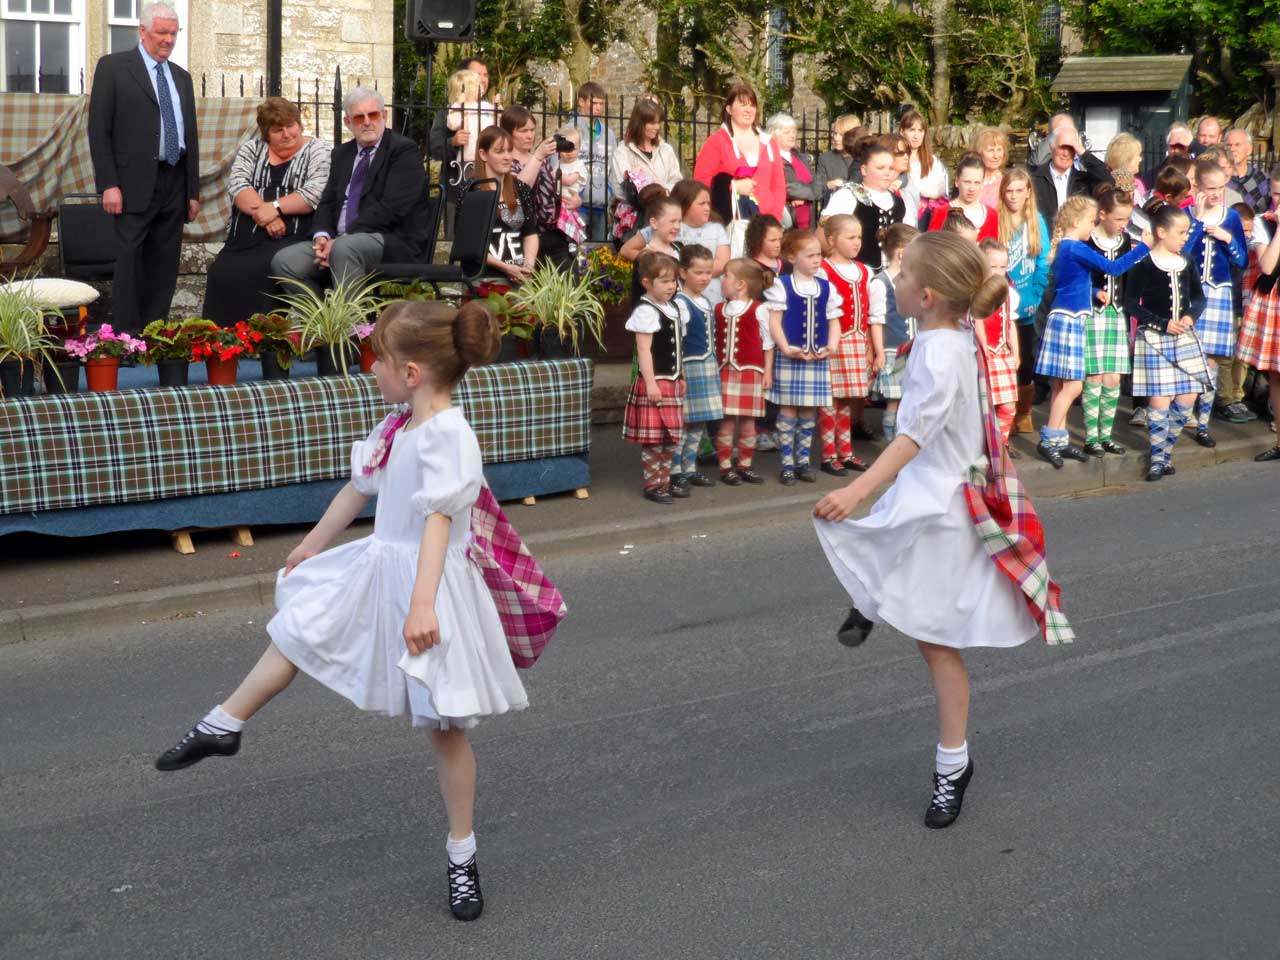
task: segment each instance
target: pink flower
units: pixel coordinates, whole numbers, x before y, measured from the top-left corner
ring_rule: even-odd
[[[375,328],[374,324],[365,323],[356,326],[355,333],[359,340],[365,340],[371,335]]]

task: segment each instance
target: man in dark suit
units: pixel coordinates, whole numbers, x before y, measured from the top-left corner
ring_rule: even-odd
[[[1048,161],[1032,169],[1031,178],[1038,209],[1050,227],[1060,205],[1070,196],[1079,195],[1092,196],[1095,189],[1102,183],[1115,183],[1104,161],[1084,149],[1074,124],[1060,124],[1048,139],[1052,142]]]
[[[290,245],[276,254],[271,263],[273,275],[301,280],[319,294],[327,278],[337,282],[356,282],[375,271],[381,262],[420,262],[427,248],[427,179],[421,151],[413,141],[387,128],[387,113],[382,95],[371,88],[357,87],[344,98],[344,120],[354,139],[333,148],[330,177],[313,216],[313,241]]]
[[[199,215],[199,162],[194,89],[189,73],[168,61],[180,28],[175,10],[163,3],[147,3],[140,12],[139,45],[133,49],[103,56],[97,63],[91,90],[88,129],[96,185],[105,211],[113,216],[118,249],[112,288],[113,319],[118,329],[138,332],[147,322],[167,317],[176,284],[183,226]]]

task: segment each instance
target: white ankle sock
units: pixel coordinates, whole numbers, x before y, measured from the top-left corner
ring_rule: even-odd
[[[216,705],[197,725],[197,729],[203,733],[213,735],[222,735],[241,731],[245,722],[234,717],[224,711],[221,705]]]
[[[959,748],[945,748],[939,743],[936,748],[935,767],[938,774],[945,776],[956,774],[964,770],[969,761],[967,739]]]
[[[474,856],[477,848],[474,832],[463,839],[455,840],[451,837],[447,838],[446,846],[450,862],[456,865],[463,865]]]

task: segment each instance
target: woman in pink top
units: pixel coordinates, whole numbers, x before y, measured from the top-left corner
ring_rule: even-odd
[[[739,216],[747,220],[756,213],[769,214],[781,220],[786,202],[785,172],[777,146],[758,128],[759,104],[754,88],[740,81],[731,85],[726,93],[722,115],[723,125],[704,142],[696,159],[693,177],[710,187],[713,207],[728,224],[733,218],[733,199],[737,196]]]

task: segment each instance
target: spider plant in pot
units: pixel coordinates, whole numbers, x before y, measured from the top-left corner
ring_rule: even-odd
[[[46,324],[46,315],[63,316],[58,309],[42,304],[29,287],[18,283],[0,285],[0,396],[7,398],[34,393],[34,379],[37,366],[53,371],[61,383],[61,374],[55,367],[55,351],[58,347],[58,340],[50,333]]]
[[[371,281],[366,278],[344,278],[320,294],[303,282],[292,278],[277,278],[286,285],[295,288],[297,292],[277,294],[277,298],[287,307],[293,330],[299,338],[299,354],[316,349],[317,371],[320,375],[347,375],[349,365],[355,361],[359,353],[354,337],[356,328],[381,308],[382,300],[376,293],[381,281]]]
[[[560,269],[549,261],[536,267],[532,277],[507,294],[513,312],[528,314],[538,331],[537,339],[542,355],[547,358],[560,358],[580,355],[583,335],[589,334],[602,346],[604,309],[596,290],[597,278]]]

